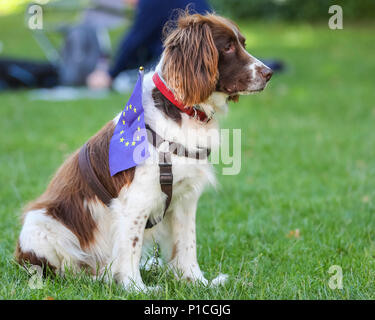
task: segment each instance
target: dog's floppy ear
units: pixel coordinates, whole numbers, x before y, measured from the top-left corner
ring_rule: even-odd
[[[218,76],[218,52],[213,39],[210,27],[203,15],[195,14],[180,17],[177,23],[177,28],[168,35],[164,43],[165,48],[163,59],[163,76],[168,86],[173,90],[177,100],[178,100],[187,106],[191,106],[205,101],[215,89]]]

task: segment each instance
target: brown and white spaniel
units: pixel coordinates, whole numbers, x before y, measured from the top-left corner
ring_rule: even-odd
[[[48,266],[60,274],[69,267],[76,271],[84,267],[97,276],[105,270],[110,270],[109,274],[127,289],[147,290],[140,275],[141,257],[149,256],[155,242],[159,244],[162,258],[178,276],[196,282],[208,283],[198,264],[196,249],[196,212],[198,200],[207,182],[215,182],[212,166],[206,158],[187,164],[184,156],[171,154],[173,173],[173,195],[165,216],[166,196],[161,189],[157,157],[158,151],[153,144],[149,144],[150,157],[140,165],[110,177],[108,161],[109,143],[120,114],[88,141],[91,165],[101,183],[113,198],[108,206],[103,203],[84,178],[78,163],[79,150],[70,156],[58,170],[44,193],[26,208],[16,251],[17,262]],[[213,138],[212,131],[218,132],[219,128],[215,113],[226,110],[228,100],[238,100],[238,96],[263,90],[272,75],[272,71],[245,50],[245,39],[235,24],[229,20],[214,14],[184,14],[178,20],[174,28],[169,31],[164,42],[164,52],[155,70],[145,75],[143,86],[143,102],[146,124],[165,140],[182,144],[188,150],[193,152],[199,148],[213,149],[219,147],[218,139]],[[152,77],[156,73],[174,95],[175,100],[187,107],[185,111],[177,107],[156,87]],[[151,228],[145,229],[147,221],[161,221]],[[226,277],[219,277],[211,283],[218,283]],[[205,115],[204,119],[197,116],[197,111]]]

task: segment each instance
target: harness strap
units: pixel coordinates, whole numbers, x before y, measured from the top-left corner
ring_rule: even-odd
[[[159,152],[159,158],[160,184],[162,192],[167,196],[165,203],[165,207],[163,217],[153,223],[149,219],[146,224],[146,229],[151,228],[155,225],[159,223],[164,217],[169,206],[171,202],[173,191],[173,178],[171,158],[171,154],[168,152]]]

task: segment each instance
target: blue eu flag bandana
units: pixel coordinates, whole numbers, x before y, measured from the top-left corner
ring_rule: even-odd
[[[142,101],[143,68],[141,68],[138,79],[132,94],[123,111],[116,126],[110,142],[109,151],[109,167],[111,176],[112,176],[121,171],[137,166],[146,160],[150,155],[148,149],[147,135],[144,118],[144,111]]]

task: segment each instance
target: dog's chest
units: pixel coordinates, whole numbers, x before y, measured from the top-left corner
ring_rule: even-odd
[[[209,181],[212,174],[212,165],[207,163],[203,164],[182,164],[176,163],[172,166],[173,178],[173,191],[176,196],[185,195],[189,194],[191,192],[198,193],[198,197],[202,191],[205,184]]]
[[[201,161],[195,163],[187,162],[185,158],[179,158],[175,155],[172,159],[173,189],[172,200],[170,206],[171,209],[177,206],[184,201],[195,201],[201,194],[205,185],[209,182],[214,182],[214,176],[212,166],[208,161]],[[136,173],[133,182],[124,197],[128,203],[137,203],[138,206],[143,206],[140,210],[144,209],[149,210],[151,216],[156,218],[164,214],[164,210],[166,195],[162,192],[160,184],[160,173],[158,163],[152,163],[150,159],[144,166],[137,167]],[[139,198],[142,198],[142,201],[135,201]]]

